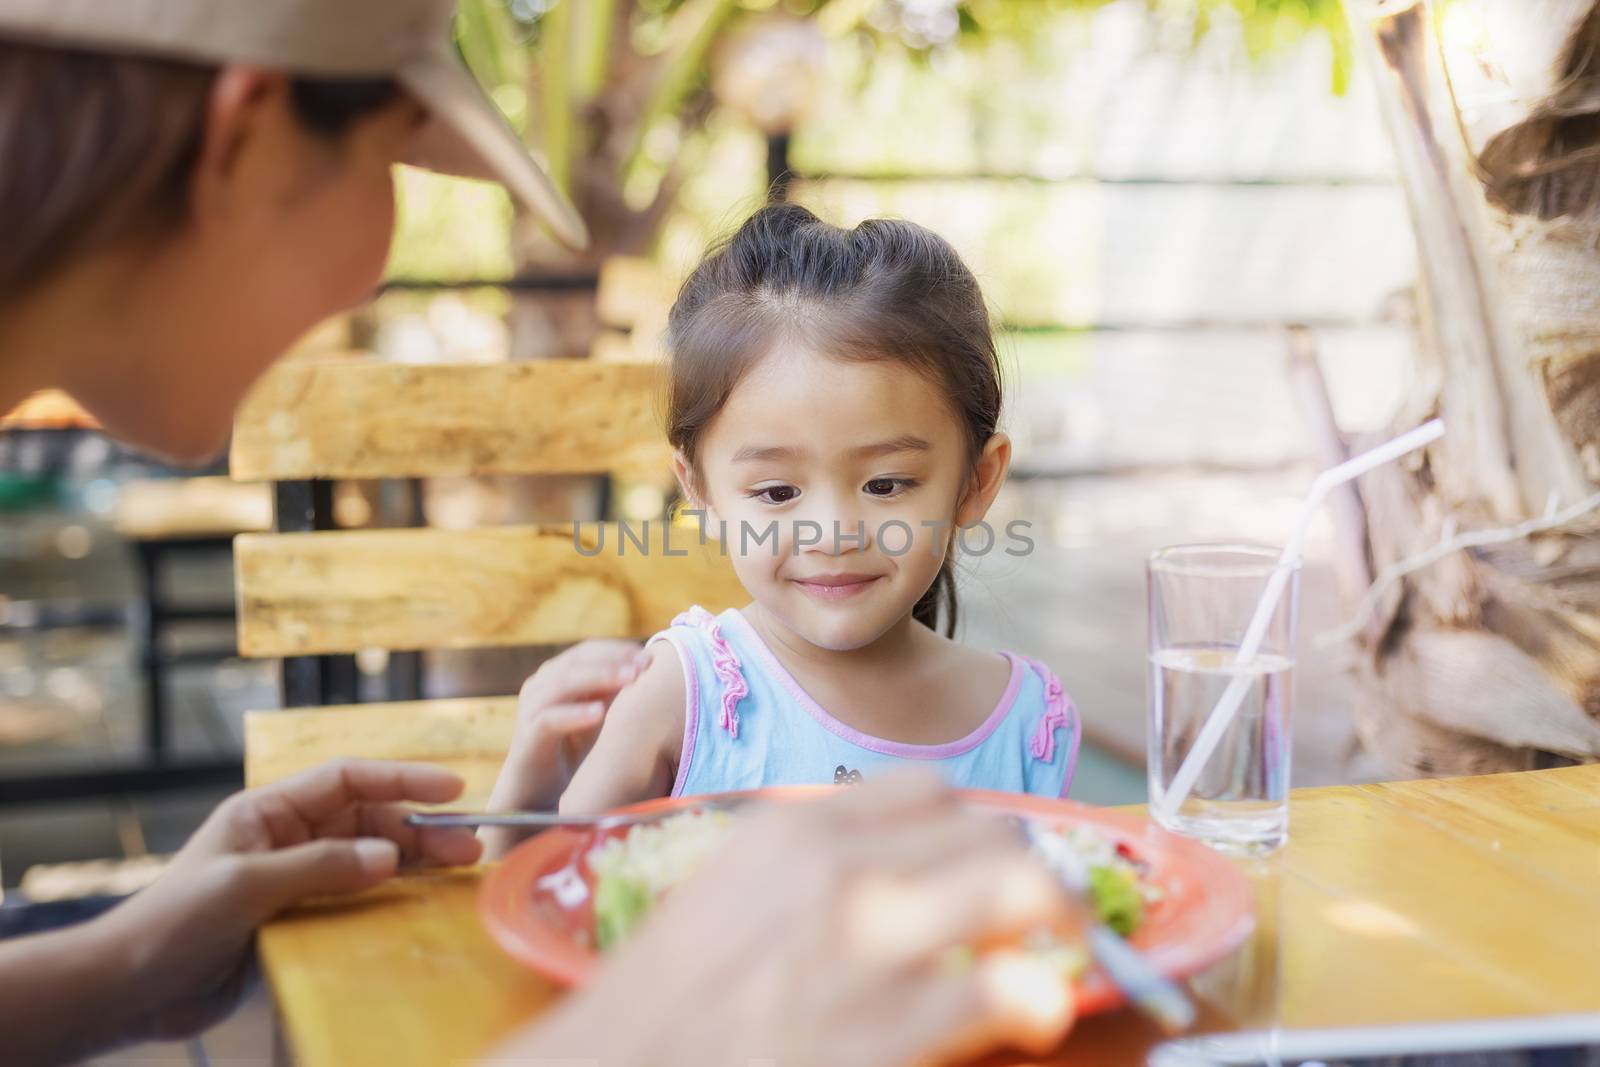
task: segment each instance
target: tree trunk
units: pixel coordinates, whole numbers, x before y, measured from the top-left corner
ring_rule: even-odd
[[[1431,0],[1348,0],[1353,31],[1378,87],[1412,212],[1419,250],[1419,344],[1426,374],[1399,421],[1409,424],[1436,411],[1446,420],[1447,437],[1414,462],[1378,470],[1360,483],[1369,573],[1379,573],[1456,533],[1508,526],[1584,501],[1600,481],[1600,3],[1595,0],[1454,0],[1442,22]],[[1362,691],[1355,720],[1364,743],[1400,774],[1478,773],[1600,758],[1600,511],[1534,536],[1448,554],[1387,586],[1353,650]]]
[[[710,97],[695,88],[711,42],[732,8],[728,0],[692,0],[675,12],[666,46],[657,55],[641,55],[630,40],[638,0],[597,0],[583,5],[557,4],[544,18],[536,59],[530,69],[529,99],[541,101],[540,140],[547,144],[552,170],[589,226],[591,246],[579,255],[563,249],[536,226],[522,219],[513,234],[513,255],[519,270],[596,271],[611,257],[647,254],[684,178],[673,159],[657,163],[662,174],[641,193],[628,185],[643,144],[653,135],[679,140],[701,127],[710,111]],[[519,297],[510,316],[513,358],[587,357],[600,327],[592,291]]]

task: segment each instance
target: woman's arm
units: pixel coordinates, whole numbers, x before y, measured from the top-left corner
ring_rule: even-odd
[[[70,1063],[122,1042],[138,1039],[148,1017],[160,1007],[145,995],[153,986],[144,979],[133,950],[139,943],[120,935],[111,914],[66,929],[0,942],[0,1033],[5,1033],[6,1062],[25,1065]]]
[[[647,649],[651,660],[634,683],[617,695],[595,742],[560,801],[562,813],[590,813],[671,793],[685,726],[684,707],[687,685],[675,647],[663,640]]]
[[[325,764],[276,783],[237,794],[223,802],[176,855],[158,881],[100,917],[70,929],[0,942],[0,1058],[7,1066],[72,1063],[114,1044],[194,1034],[232,1009],[257,926],[305,896],[367,889],[393,874],[400,863],[466,865],[479,859],[480,845],[467,831],[419,830],[406,824],[407,802],[442,803],[458,797],[463,785],[457,776],[427,765],[353,760]]]

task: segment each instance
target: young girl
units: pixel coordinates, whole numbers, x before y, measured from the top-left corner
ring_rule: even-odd
[[[796,784],[858,781],[900,760],[934,764],[955,785],[1054,796],[1066,794],[1077,756],[1080,723],[1057,678],[1043,664],[1006,652],[979,651],[954,641],[956,531],[983,518],[1007,474],[1011,443],[997,429],[1001,408],[1000,372],[985,305],[973,276],[943,239],[911,222],[870,220],[850,231],[826,224],[798,205],[764,207],[701,263],[685,284],[670,316],[671,371],[668,428],[678,479],[708,534],[720,537],[752,604],[715,615],[693,606],[648,642],[641,667],[619,661],[622,688],[606,712],[604,701],[565,706],[530,733],[547,737],[604,722],[559,802],[563,811],[597,810],[652,797]],[[529,802],[529,761],[514,752],[495,794],[500,803]],[[524,693],[524,715],[545,715]]]

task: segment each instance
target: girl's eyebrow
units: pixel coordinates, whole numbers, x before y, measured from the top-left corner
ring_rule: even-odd
[[[731,462],[736,463],[787,460],[799,459],[803,450],[787,446],[770,446],[746,445],[738,449],[733,456]]]
[[[932,446],[925,440],[910,433],[890,440],[866,445],[851,450],[854,455],[865,458],[905,452],[923,452],[930,451]]]
[[[929,452],[932,447],[929,442],[915,435],[907,434],[893,439],[859,446],[850,450],[851,455],[862,458],[868,458],[905,452]],[[805,454],[803,449],[789,446],[744,445],[734,453],[731,462],[735,463],[792,460],[802,459]]]

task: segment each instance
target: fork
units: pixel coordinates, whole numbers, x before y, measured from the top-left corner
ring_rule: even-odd
[[[1141,1010],[1169,1034],[1180,1033],[1193,1025],[1197,1014],[1193,1003],[1180,987],[1160,973],[1128,942],[1095,918],[1088,926],[1087,941],[1091,953],[1115,985]],[[1031,847],[1092,918],[1095,914],[1090,892],[1088,867],[1080,855],[1058,834],[1032,819],[1018,819]]]
[[[507,827],[529,829],[570,828],[601,830],[656,822],[675,815],[696,812],[737,810],[754,802],[754,798],[730,796],[704,800],[691,806],[644,812],[613,812],[578,815],[539,811],[516,811],[496,812],[478,811],[412,812],[405,821],[411,826],[429,828]]]

